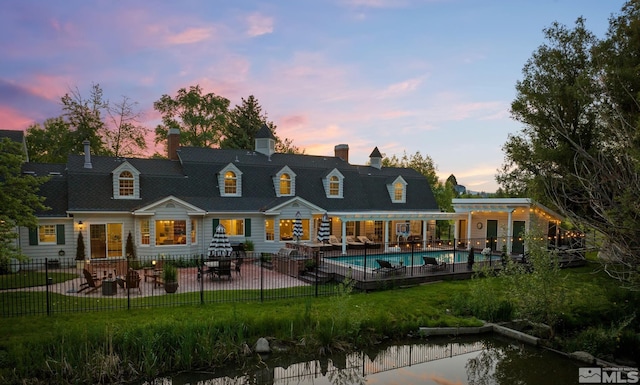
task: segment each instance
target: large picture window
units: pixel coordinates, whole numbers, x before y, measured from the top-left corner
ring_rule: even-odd
[[[289,240],[294,240],[293,233],[293,228],[295,219],[281,219],[279,223],[280,227],[280,240],[286,241]],[[303,232],[302,236],[300,240],[310,240],[310,219],[303,219],[301,220]]]
[[[158,220],[154,223],[156,224],[155,235],[156,245],[186,245],[186,220]]]
[[[224,226],[226,231],[227,235],[232,236],[240,236],[244,235],[244,219],[221,219],[220,224]]]

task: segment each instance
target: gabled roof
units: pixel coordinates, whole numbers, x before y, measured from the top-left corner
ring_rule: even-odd
[[[263,212],[277,207],[291,200],[292,196],[276,197],[272,177],[287,166],[297,175],[295,196],[326,211],[342,211],[358,212],[391,210],[396,211],[437,211],[438,207],[426,178],[413,169],[401,168],[380,168],[352,165],[337,157],[274,153],[270,157],[258,152],[243,150],[182,147],[179,153],[180,161],[157,159],[120,158],[97,156],[91,156],[92,169],[84,168],[84,155],[70,155],[68,159],[66,178],[68,185],[68,208],[69,212],[82,211],[134,211],[171,196],[208,212]],[[140,200],[112,199],[112,172],[126,162],[140,172]],[[231,163],[242,172],[242,198],[225,197],[220,195],[217,174]],[[343,199],[332,199],[327,197],[323,185],[327,173],[335,169],[343,175]],[[406,203],[394,203],[390,201],[386,184],[389,179],[394,180],[401,176],[408,184]]]
[[[45,196],[44,205],[50,209],[40,212],[35,213],[39,216],[44,217],[63,217],[67,215],[68,201],[68,181],[65,164],[31,163],[24,163],[22,166],[22,172],[25,174],[42,177],[47,175],[49,178],[40,188],[39,194]]]

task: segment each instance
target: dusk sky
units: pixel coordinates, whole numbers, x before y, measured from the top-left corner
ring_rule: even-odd
[[[0,14],[0,129],[25,130],[31,124],[61,115],[60,97],[75,88],[88,97],[91,83],[99,83],[109,101],[116,102],[126,96],[137,103],[143,114],[142,123],[152,131],[160,120],[152,104],[164,94],[174,96],[179,88],[198,84],[206,91],[228,98],[232,107],[253,94],[276,126],[276,133],[312,155],[333,155],[335,144],[349,144],[349,162],[364,165],[376,145],[385,156],[420,153],[432,157],[442,180],[454,173],[459,183],[474,191],[496,191],[495,173],[504,160],[501,148],[510,133],[517,133],[522,126],[510,118],[509,110],[524,64],[544,41],[542,30],[557,21],[572,28],[578,16],[586,18],[586,27],[602,39],[606,34],[609,16],[620,12],[623,0],[337,0],[315,1],[170,1],[4,0]],[[165,152],[161,147],[155,148],[150,137],[151,151]]]

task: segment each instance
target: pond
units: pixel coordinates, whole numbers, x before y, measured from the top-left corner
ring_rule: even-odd
[[[237,367],[217,368],[213,371],[183,373],[142,383],[146,385],[163,385],[196,384],[200,385],[265,384],[331,385],[364,384],[377,384],[492,385],[505,385],[509,384],[530,385],[536,384],[559,385],[578,384],[579,368],[584,365],[553,352],[525,345],[495,336],[467,338],[441,338],[389,345],[369,350],[302,360],[284,356],[271,356],[264,359],[245,363],[241,369]]]

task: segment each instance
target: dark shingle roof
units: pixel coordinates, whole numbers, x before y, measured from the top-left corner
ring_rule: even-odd
[[[8,138],[15,142],[22,143],[23,143],[24,139],[24,133],[23,131],[13,130],[0,130],[0,138]]]
[[[127,159],[97,156],[91,156],[92,169],[84,169],[84,156],[70,155],[67,165],[68,207],[69,211],[130,211],[146,206],[171,195],[209,212],[223,211],[256,212],[267,210],[293,198],[291,197],[276,197],[272,178],[286,165],[296,174],[295,195],[329,211],[437,210],[437,205],[426,178],[414,170],[401,168],[381,168],[351,165],[338,157],[294,154],[274,154],[269,157],[255,151],[184,147],[179,151],[180,162],[163,159]],[[111,172],[126,161],[140,172],[140,200],[113,199],[113,178]],[[242,198],[220,197],[217,176],[230,162],[242,172]],[[344,177],[343,199],[328,199],[322,181],[332,169],[337,169]],[[391,203],[386,185],[389,178],[393,180],[401,175],[408,184],[406,203],[397,204]]]
[[[39,194],[45,196],[44,204],[50,209],[36,213],[40,216],[51,216],[58,217],[67,215],[68,203],[68,181],[65,164],[31,163],[23,163],[22,168],[23,174],[38,176],[47,176],[50,178],[40,188]]]

